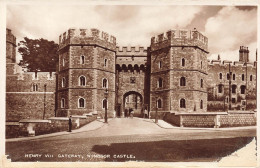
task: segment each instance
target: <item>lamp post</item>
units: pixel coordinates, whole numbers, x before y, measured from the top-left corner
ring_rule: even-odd
[[[108,90],[107,87],[104,93],[105,101],[105,123],[107,123],[107,102],[108,94]]]
[[[43,116],[43,120],[45,118],[46,104],[46,90],[47,84],[44,84],[44,107]]]
[[[156,109],[155,114],[155,123],[158,123],[158,92],[155,92],[156,104],[155,102],[156,106],[156,108],[155,111]]]

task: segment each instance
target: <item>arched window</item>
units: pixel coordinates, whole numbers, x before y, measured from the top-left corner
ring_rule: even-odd
[[[63,77],[62,80],[62,87],[65,87],[65,77]]]
[[[186,78],[185,77],[181,77],[180,80],[180,86],[186,86]]]
[[[228,72],[227,74],[227,80],[231,79],[230,78],[230,74]]]
[[[103,109],[107,108],[107,103],[106,99],[103,99],[102,102],[102,107]]]
[[[253,79],[253,76],[251,74],[250,76],[250,81],[254,80]]]
[[[65,59],[63,57],[62,62],[62,66],[65,66]]]
[[[104,88],[108,88],[108,84],[107,79],[104,78],[102,82],[102,87]]]
[[[235,80],[235,74],[233,74],[233,80]]]
[[[242,85],[241,88],[241,94],[245,94],[246,86]]]
[[[246,80],[243,78],[245,78],[243,73],[242,76],[242,81]]]
[[[184,68],[185,64],[185,60],[186,59],[182,58],[181,63],[181,64]]]
[[[186,108],[186,104],[185,99],[181,98],[183,99],[180,99],[180,108]]]
[[[232,93],[236,93],[236,90],[237,86],[236,85],[232,85]]]
[[[80,64],[84,64],[85,62],[85,56],[82,55],[80,58]]]
[[[163,100],[159,99],[157,101],[157,108],[162,108],[162,101]]]
[[[79,98],[78,101],[78,107],[80,108],[84,108],[85,106],[85,99],[83,98]]]
[[[222,73],[219,73],[219,79],[222,79]]]
[[[201,88],[203,88],[203,79],[201,79]]]
[[[86,80],[85,76],[80,76],[79,79],[79,85],[81,86],[85,86],[86,84]]]
[[[106,68],[107,64],[107,59],[104,59],[104,65]]]
[[[159,61],[159,69],[163,68],[162,67],[162,63],[163,62]]]
[[[61,100],[61,108],[65,108],[65,99],[63,97]]]
[[[163,86],[163,82],[162,78],[159,78],[158,81],[158,88],[161,88]]]
[[[201,100],[200,103],[200,109],[203,109],[203,100]]]
[[[33,84],[32,88],[33,86],[32,90],[34,91],[38,91],[38,84]]]
[[[220,84],[218,86],[218,93],[222,93],[223,91],[223,86],[224,85]]]

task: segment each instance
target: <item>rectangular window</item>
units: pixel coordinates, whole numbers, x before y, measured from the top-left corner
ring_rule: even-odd
[[[236,99],[234,98],[232,98],[232,103],[236,103]]]

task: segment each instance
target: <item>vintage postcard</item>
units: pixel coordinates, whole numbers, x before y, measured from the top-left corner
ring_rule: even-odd
[[[181,166],[216,167],[257,167],[257,118],[258,78],[257,74],[259,41],[259,2],[211,1],[135,1],[75,1],[14,1],[1,1],[1,54],[3,71],[1,71],[3,97],[1,118],[2,124],[2,167],[153,167],[177,167]]]

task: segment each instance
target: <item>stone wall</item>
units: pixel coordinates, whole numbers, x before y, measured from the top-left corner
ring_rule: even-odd
[[[220,127],[228,127],[245,126],[249,126],[256,125],[256,114],[252,113],[244,113],[238,114],[234,113],[230,113],[227,115],[220,115],[219,121],[220,123]]]
[[[13,138],[31,136],[46,134],[48,134],[56,132],[68,131],[69,127],[68,122],[68,118],[64,118],[54,117],[52,118],[47,119],[49,120],[22,120],[18,122],[14,123],[15,122],[11,123],[9,121],[6,125],[6,138]],[[72,130],[83,126],[95,120],[97,116],[93,115],[86,118],[78,117],[73,117],[72,120]]]
[[[228,127],[249,126],[255,126],[256,124],[256,113],[252,112],[231,111],[229,112],[221,112],[201,113],[168,113],[164,114],[163,119],[163,120],[177,126],[186,127],[204,127],[211,128],[216,127],[214,128],[224,127]]]

